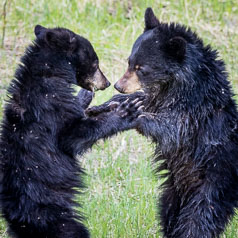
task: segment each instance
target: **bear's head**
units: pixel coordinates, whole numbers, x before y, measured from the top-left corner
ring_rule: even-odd
[[[36,37],[35,44],[38,45],[42,53],[41,55],[42,59],[41,61],[48,61],[45,63],[46,67],[46,71],[52,72],[62,76],[68,72],[72,75],[70,82],[78,85],[86,89],[91,91],[98,90],[102,90],[110,86],[110,83],[103,74],[99,67],[99,60],[90,42],[86,39],[65,28],[47,28],[37,25],[35,28],[35,33]]]
[[[170,23],[172,24],[161,23],[155,16],[151,8],[147,8],[145,14],[145,29],[135,42],[128,60],[128,69],[121,79],[115,84],[115,88],[122,93],[132,93],[138,90],[153,89],[158,90],[161,86],[171,82],[176,78],[176,74],[187,64],[186,61],[190,56],[192,51],[197,51],[192,49],[195,41],[199,42],[195,34],[188,29],[178,24]]]

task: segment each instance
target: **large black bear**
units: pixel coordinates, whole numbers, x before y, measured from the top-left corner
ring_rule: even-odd
[[[110,84],[99,69],[98,57],[89,41],[67,29],[60,28],[48,29],[38,25],[35,29],[36,40],[27,49],[16,72],[15,77],[8,90],[9,99],[5,107],[4,116],[1,126],[0,148],[1,166],[1,211],[8,224],[10,237],[21,238],[84,238],[89,237],[89,232],[82,223],[82,216],[73,208],[77,205],[74,200],[79,188],[84,188],[82,179],[83,171],[74,156],[83,153],[95,143],[99,138],[106,138],[116,133],[130,128],[133,124],[133,119],[141,102],[128,104],[124,103],[112,112],[92,118],[87,118],[84,112],[91,100],[91,95],[84,91],[80,92],[79,97],[73,95],[72,83],[89,90],[106,89]]]
[[[156,143],[155,160],[161,162],[158,171],[167,170],[167,179],[163,186],[163,193],[159,203],[163,233],[166,238],[211,238],[218,237],[224,230],[225,226],[232,217],[238,201],[238,117],[236,105],[232,98],[233,94],[228,80],[223,61],[218,59],[217,52],[212,50],[210,46],[204,46],[203,41],[187,27],[172,23],[168,24],[159,22],[150,7],[145,12],[145,29],[143,34],[136,40],[129,58],[129,65],[128,70],[122,78],[114,85],[121,93],[132,93],[142,88],[148,96],[145,102],[145,114],[137,120],[137,130],[144,135],[151,138]]]

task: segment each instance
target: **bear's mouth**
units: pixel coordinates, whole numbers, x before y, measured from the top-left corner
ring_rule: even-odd
[[[103,90],[110,86],[111,85],[110,83],[99,68],[98,68],[93,75],[94,76],[90,76],[85,79],[84,85],[81,85],[81,86],[90,91],[95,92],[93,91]]]
[[[131,71],[128,69],[121,79],[118,80],[114,86],[116,90],[117,90],[121,93],[126,94],[130,94],[143,89],[139,79],[135,71]]]

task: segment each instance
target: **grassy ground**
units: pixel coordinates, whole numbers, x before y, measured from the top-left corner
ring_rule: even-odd
[[[19,57],[23,54],[25,46],[34,38],[33,31],[35,24],[41,24],[48,27],[61,26],[69,28],[89,39],[94,46],[101,60],[101,67],[111,82],[115,82],[123,73],[126,68],[126,60],[130,53],[131,46],[143,29],[143,19],[144,11],[147,6],[152,6],[160,20],[167,21],[176,21],[190,26],[208,43],[219,50],[221,57],[225,60],[230,77],[236,93],[238,92],[238,43],[238,1],[224,0],[175,0],[171,1],[163,0],[131,0],[127,1],[105,0],[64,0],[60,1],[50,0],[7,0],[6,32],[4,42],[4,48],[0,49],[0,119],[2,115],[3,100],[6,95],[6,88],[14,73]],[[87,218],[86,223],[95,238],[161,237],[157,230],[156,211],[156,198],[160,192],[157,188],[158,184],[152,172],[150,160],[153,149],[152,145],[133,131],[116,136],[110,141],[100,142],[80,160],[88,173],[86,180],[88,188],[80,199],[84,205],[83,210]],[[223,237],[232,238],[238,238],[238,215],[232,221]],[[115,92],[112,87],[104,92],[97,93],[94,103],[98,104],[110,98]],[[5,223],[0,221],[0,238],[7,238]],[[0,31],[4,28],[3,17],[0,22]],[[0,17],[3,9],[3,0],[0,4]],[[2,40],[2,33],[0,33],[0,40]]]

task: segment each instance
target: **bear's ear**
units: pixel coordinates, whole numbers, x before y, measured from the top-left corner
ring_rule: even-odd
[[[159,21],[154,14],[153,10],[151,9],[153,8],[147,8],[145,12],[145,17],[144,15],[145,23],[145,31],[148,30],[155,28],[157,25],[158,27]]]
[[[40,25],[36,25],[34,31],[36,37],[38,37],[42,35],[46,32],[47,28],[44,27]]]
[[[60,37],[58,33],[57,32],[49,31],[48,31],[45,36],[45,41],[46,39],[47,44],[52,46],[55,45],[55,46],[59,44],[60,40]]]
[[[186,52],[186,47],[187,43],[185,39],[183,37],[177,36],[172,38],[171,38],[167,44],[166,45],[166,49],[165,49],[168,54],[175,59],[180,62],[184,59]]]
[[[64,49],[67,50],[69,49],[73,50],[76,46],[76,37],[67,32],[62,32],[51,30],[53,31],[47,31],[45,35],[45,40],[48,45],[52,47],[63,47],[62,50]]]

